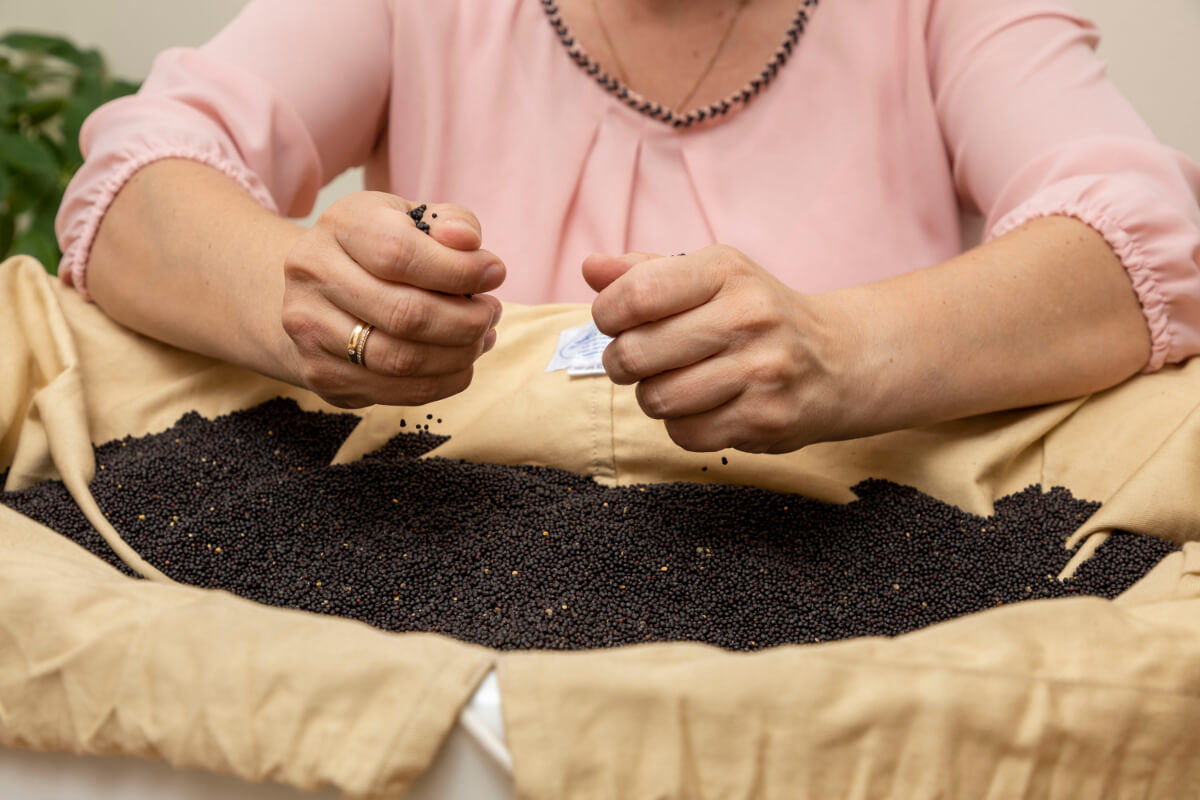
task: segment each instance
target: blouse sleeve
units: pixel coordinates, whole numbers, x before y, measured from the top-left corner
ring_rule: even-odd
[[[233,22],[201,49],[168,49],[157,58],[139,94],[111,102],[93,112],[83,127],[80,144],[86,160],[67,188],[55,225],[64,254],[59,273],[87,297],[86,266],[91,245],[105,212],[120,189],[138,169],[164,158],[184,158],[211,166],[234,179],[264,207],[295,217],[310,212],[320,187],[345,169],[366,160],[385,125],[391,69],[391,17],[386,0],[351,0],[333,5],[325,0],[252,0]]]
[[[926,25],[931,86],[960,197],[985,215],[988,238],[998,237],[1031,220],[1052,215],[1074,216],[1103,235],[1126,268],[1147,320],[1153,346],[1145,372],[1200,352],[1200,169],[1181,154],[1161,144],[1105,75],[1104,63],[1093,53],[1099,39],[1094,25],[1072,13],[1065,0],[932,0]]]

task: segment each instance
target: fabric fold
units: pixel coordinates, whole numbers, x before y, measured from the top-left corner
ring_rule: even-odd
[[[1200,784],[1194,752],[1200,747],[1200,545],[1190,541],[1116,602],[1084,597],[1003,606],[901,636],[734,653],[694,644],[660,644],[582,652],[494,652],[430,634],[388,634],[359,623],[254,604],[222,592],[127,578],[55,533],[0,507],[0,745],[143,756],[175,764],[311,788],[331,783],[352,796],[395,797],[426,767],[481,677],[497,665],[518,794],[530,798],[737,796],[754,786],[767,796],[872,798],[919,796],[1070,798],[1139,795],[1164,799],[1190,796]],[[418,409],[370,409],[341,449],[339,462],[362,456],[419,418],[448,439],[428,456],[549,465],[598,477],[615,464],[617,483],[681,480],[755,483],[841,501],[861,477],[891,478],[986,514],[994,499],[1038,481],[1105,503],[1095,521],[1188,541],[1200,527],[1190,488],[1198,479],[1200,420],[1194,409],[1200,374],[1189,365],[1161,370],[1082,401],[993,415],[853,442],[829,443],[786,456],[681,453],[657,423],[639,414],[632,389],[543,371],[561,329],[587,320],[586,306],[507,307],[497,347],[482,360],[472,390]],[[57,362],[59,332],[77,349],[78,397],[26,403],[48,428],[24,443],[85,486],[84,460],[61,457],[110,439],[162,429],[192,409],[212,418],[283,394],[311,410],[331,410],[306,392],[135,336],[23,258],[0,265],[0,329],[19,331],[0,359],[13,366]],[[20,408],[10,395],[32,390],[20,380],[0,387],[0,409]],[[136,386],[121,378],[132,368],[141,378]],[[594,452],[607,435],[612,453]],[[58,313],[65,330],[51,332]]]

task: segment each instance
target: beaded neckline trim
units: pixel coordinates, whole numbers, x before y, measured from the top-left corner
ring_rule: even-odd
[[[809,9],[817,7],[819,0],[804,0],[782,42],[759,75],[745,84],[743,88],[712,104],[683,113],[646,98],[624,85],[615,77],[605,71],[583,51],[564,22],[554,0],[541,0],[542,7],[570,58],[605,90],[630,107],[645,115],[677,128],[686,128],[701,122],[725,115],[746,105],[773,80],[792,54],[809,21]]]

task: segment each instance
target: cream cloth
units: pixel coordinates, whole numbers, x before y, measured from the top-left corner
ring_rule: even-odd
[[[0,745],[130,755],[308,788],[331,783],[355,797],[397,797],[428,764],[482,675],[497,666],[520,798],[1067,798],[1200,797],[1200,544],[1187,544],[1116,602],[1077,597],[1001,607],[893,639],[872,638],[738,654],[696,644],[660,644],[575,653],[498,653],[436,635],[386,633],[352,621],[266,607],[225,593],[174,584],[140,561],[107,524],[86,490],[94,469],[91,444],[163,430],[190,409],[210,417],[285,395],[311,410],[329,408],[307,392],[150,341],[119,327],[23,257],[0,264],[0,469],[10,464],[9,489],[60,476],[91,521],[148,581],[132,581],[61,536],[0,506]],[[1200,539],[1200,364],[1165,369],[1087,399],[810,448],[785,456],[684,453],[638,410],[632,391],[599,378],[543,372],[560,330],[586,321],[586,306],[507,308],[497,348],[483,359],[469,391],[419,410],[444,420],[436,432],[452,437],[431,455],[506,463],[539,463],[582,472],[608,484],[677,480],[740,482],[846,502],[857,481],[871,476],[905,483],[976,513],[989,513],[993,500],[1036,482],[1105,504],[1080,532],[1081,558],[1115,527],[1185,541]],[[393,437],[407,408],[367,409],[336,460],[351,461]]]

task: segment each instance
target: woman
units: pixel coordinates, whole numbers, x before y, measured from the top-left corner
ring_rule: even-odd
[[[58,219],[66,278],[118,320],[148,335],[304,386],[341,406],[423,403],[467,389],[474,361],[494,344],[500,302],[589,301],[599,329],[616,337],[604,356],[612,380],[636,384],[640,403],[686,449],[773,451],[1086,394],[1200,352],[1200,169],[1159,143],[1102,74],[1094,29],[1058,0],[897,0],[890,2],[763,0],[473,0],[357,0],[332,10],[320,0],[257,0],[203,49],[164,52],[140,94],[99,109],[82,132],[87,162],[69,189]],[[281,217],[308,213],[320,185],[349,166],[366,162],[369,191],[342,198],[308,231]],[[960,255],[959,206],[986,216],[987,243]]]

